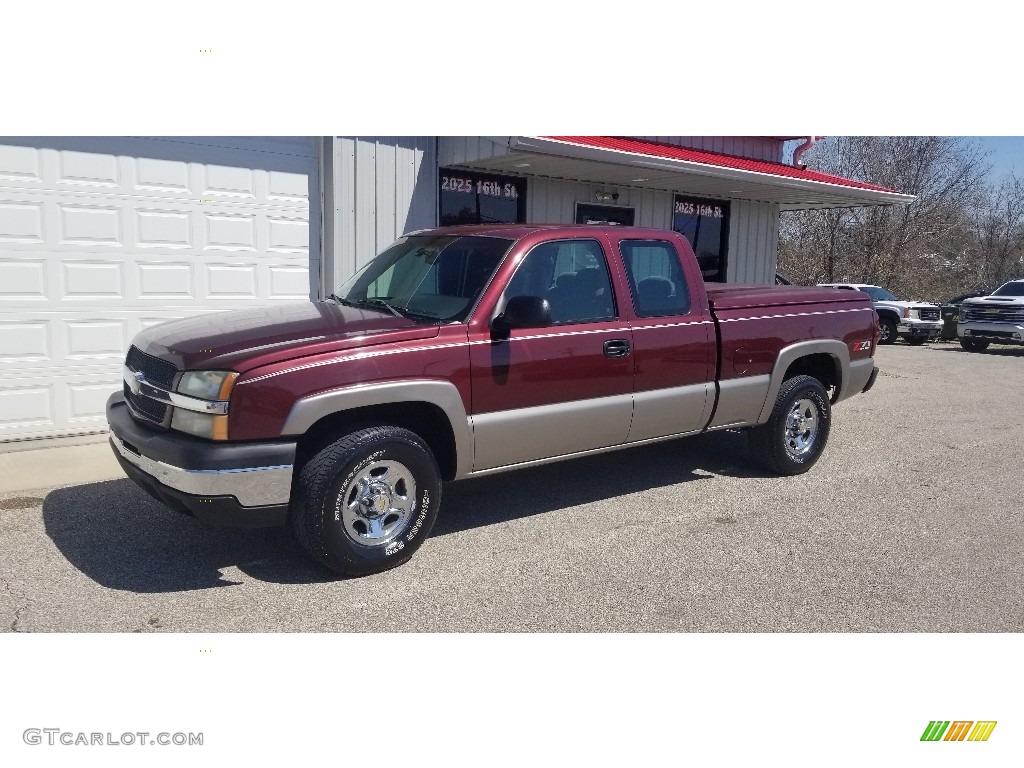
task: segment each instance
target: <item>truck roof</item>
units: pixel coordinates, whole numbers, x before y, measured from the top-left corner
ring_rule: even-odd
[[[488,224],[456,225],[452,226],[428,228],[407,232],[404,236],[443,235],[470,235],[520,238],[530,234],[543,231],[571,236],[578,236],[585,234],[628,232],[630,236],[655,239],[664,238],[667,233],[676,234],[671,230],[660,228],[632,227],[602,224],[524,224],[494,223]]]

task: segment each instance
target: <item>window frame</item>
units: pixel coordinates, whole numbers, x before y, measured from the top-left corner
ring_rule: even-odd
[[[692,314],[695,307],[694,299],[684,266],[681,260],[679,252],[672,240],[649,237],[623,237],[618,240],[618,249],[629,292],[634,314],[638,319],[646,319],[664,317],[679,317]],[[652,243],[665,244],[675,256],[675,262],[683,286],[686,292],[686,308],[682,311],[676,311],[660,312],[652,314],[642,313],[638,304],[638,289],[629,261],[623,247],[624,243]]]
[[[670,229],[676,232],[689,241],[685,233],[676,228],[676,216],[680,215],[676,209],[679,203],[692,203],[698,205],[707,205],[719,207],[723,210],[719,249],[718,279],[705,278],[699,260],[696,243],[690,243],[698,264],[698,268],[702,278],[706,282],[727,282],[729,260],[728,255],[729,238],[731,222],[731,200],[698,197],[676,192],[673,196],[673,201],[671,211]]]
[[[509,298],[508,291],[519,272],[524,266],[531,255],[538,249],[546,246],[570,243],[581,243],[586,242],[595,244],[600,254],[601,262],[604,265],[612,307],[612,314],[608,317],[576,319],[561,321],[552,321],[551,327],[557,327],[590,323],[608,322],[620,320],[621,314],[610,258],[604,243],[597,237],[573,237],[547,240],[534,245],[525,253],[508,280],[504,289],[499,297],[492,315],[496,315],[503,311]],[[558,276],[552,270],[552,281]]]
[[[451,168],[439,168],[437,179],[437,217],[438,226],[459,226],[477,224],[499,223],[520,224],[526,223],[527,199],[528,189],[527,178]],[[495,182],[503,185],[508,184],[515,184],[517,191],[517,208],[515,221],[509,222],[461,222],[453,224],[442,224],[443,210],[443,195],[450,192],[457,194],[474,194],[478,202],[482,192],[469,193],[443,189],[445,177],[456,177],[471,181],[475,184],[482,182]]]

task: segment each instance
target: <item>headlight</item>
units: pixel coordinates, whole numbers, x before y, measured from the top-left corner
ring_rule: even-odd
[[[233,386],[239,375],[238,373],[227,371],[195,371],[183,373],[176,389],[181,394],[207,400],[228,400]]]
[[[239,374],[231,371],[190,371],[182,375],[176,388],[178,394],[206,401],[227,401]],[[170,425],[173,429],[212,440],[226,440],[228,436],[228,416],[224,414],[221,407],[221,414],[213,414],[195,410],[183,405],[176,405]]]
[[[175,408],[171,422],[171,428],[211,440],[226,440],[228,433],[228,416],[207,414],[180,408]]]
[[[907,316],[909,319],[920,320],[920,311],[917,309],[909,309],[907,312]]]

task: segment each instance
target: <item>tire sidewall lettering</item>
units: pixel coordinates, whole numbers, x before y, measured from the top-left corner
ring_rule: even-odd
[[[410,542],[414,539],[421,529],[430,509],[430,496],[429,489],[424,489],[420,503],[420,511],[419,515],[409,530],[405,537],[405,541]]]

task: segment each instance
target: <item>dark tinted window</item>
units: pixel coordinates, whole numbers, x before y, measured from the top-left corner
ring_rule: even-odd
[[[637,315],[641,317],[650,317],[683,314],[690,310],[690,300],[688,289],[676,249],[670,242],[658,240],[624,240],[620,245]]]
[[[497,175],[473,173],[454,169],[442,169],[439,173],[439,202],[441,226],[488,223],[525,223],[526,183],[524,179]]]
[[[1024,281],[1018,282],[1011,282],[1002,286],[991,295],[995,296],[1024,296]]]
[[[604,224],[624,226],[633,226],[635,217],[635,209],[630,207],[581,203],[577,203],[576,208],[575,224]]]
[[[882,288],[873,286],[866,286],[858,289],[859,290],[868,294],[873,301],[899,301],[896,297],[886,290]]]
[[[726,259],[729,213],[729,205],[727,201],[676,196],[674,202],[673,229],[686,237],[694,251],[704,279],[709,282],[724,282],[726,278]]]

